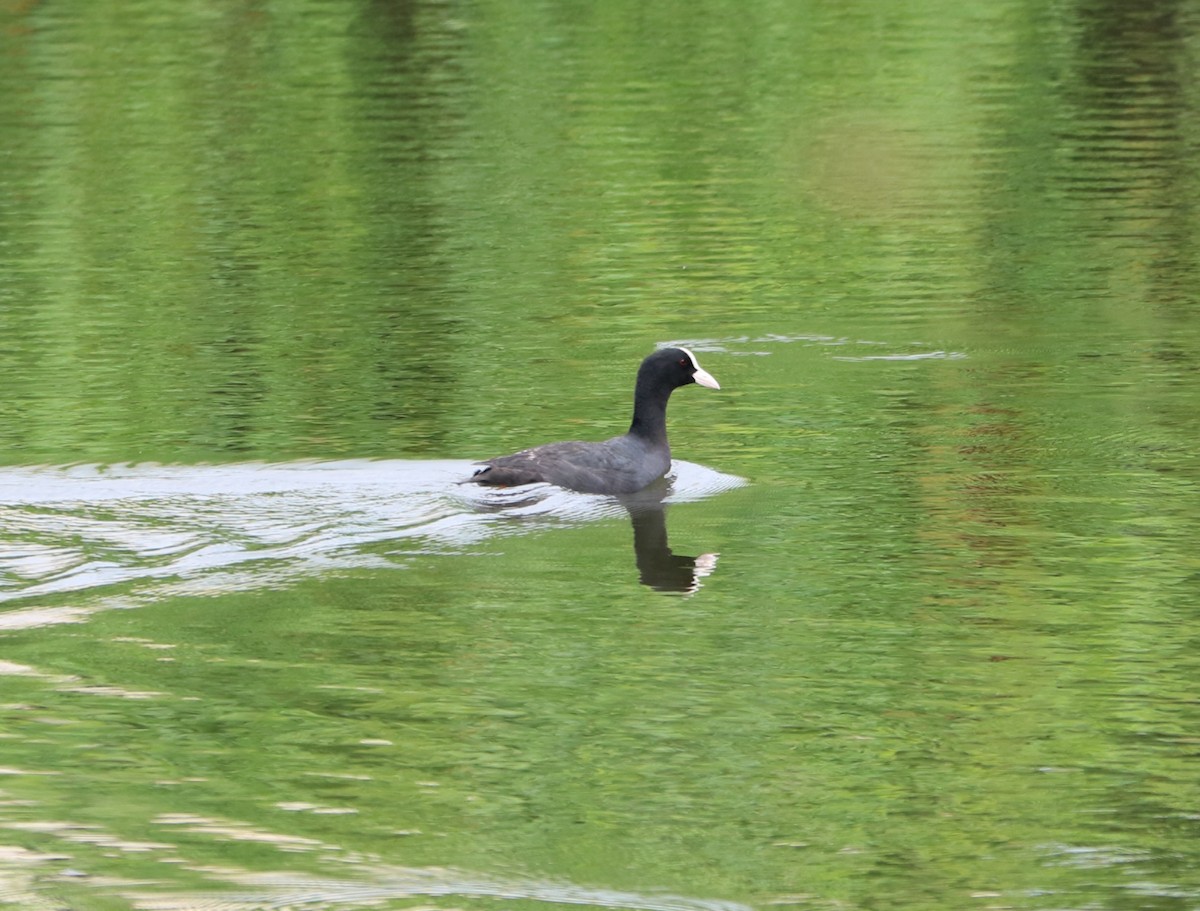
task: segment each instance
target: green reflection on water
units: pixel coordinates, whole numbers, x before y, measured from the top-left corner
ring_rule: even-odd
[[[402,571],[307,583],[281,593],[176,601],[144,610],[97,615],[84,628],[10,636],[9,649],[47,674],[82,673],[82,679],[13,690],[6,761],[33,773],[9,790],[39,803],[9,809],[10,818],[40,820],[55,809],[129,840],[172,844],[190,863],[279,867],[275,839],[301,854],[285,862],[304,869],[363,852],[412,865],[467,865],[490,870],[547,869],[575,881],[629,889],[649,883],[695,894],[749,898],[804,889],[870,903],[872,880],[921,902],[973,890],[1059,889],[1086,896],[1102,872],[1072,862],[1075,850],[1112,851],[1141,866],[1172,873],[1179,830],[1163,822],[1162,810],[1193,797],[1179,706],[1187,703],[1194,664],[1177,645],[1164,651],[1151,630],[1163,620],[1095,595],[1084,606],[1064,598],[1022,611],[1020,599],[1041,590],[1030,567],[1020,592],[997,591],[983,580],[946,583],[935,595],[894,560],[892,572],[820,559],[821,529],[784,528],[811,556],[783,584],[773,572],[785,555],[757,553],[745,527],[764,514],[764,498],[748,491],[675,512],[675,537],[685,546],[723,548],[725,564],[696,599],[666,599],[630,584],[628,527],[618,521],[505,541],[468,560],[430,557]],[[250,850],[233,835],[257,831],[268,846]]]
[[[834,907],[1186,907],[1196,899],[1194,732],[1197,470],[1194,20],[1187,3],[1142,4],[872,4],[443,4],[11,5],[0,13],[0,464],[481,457],[561,437],[599,438],[625,429],[633,367],[656,342],[689,341],[724,387],[718,395],[676,397],[671,407],[675,454],[752,480],[752,487],[670,509],[671,541],[681,552],[722,554],[697,596],[665,597],[638,584],[627,520],[584,522],[272,588],[252,571],[245,591],[91,614],[84,623],[5,633],[5,822],[19,851],[3,861],[34,895],[118,903],[123,892],[57,875],[64,869],[207,891],[229,870],[313,873],[442,867],[703,898]],[[112,605],[143,590],[137,581],[16,603],[16,608]],[[12,560],[32,541],[2,526]],[[5,595],[25,583],[0,562]]]

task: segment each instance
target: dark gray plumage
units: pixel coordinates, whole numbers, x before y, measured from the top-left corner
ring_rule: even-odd
[[[644,359],[637,373],[632,424],[627,433],[602,442],[571,441],[548,444],[490,460],[468,480],[475,483],[497,486],[514,486],[543,482],[585,493],[626,494],[638,491],[665,475],[672,463],[666,430],[666,409],[672,390],[695,382],[715,390],[721,388],[716,380],[700,367],[694,355],[687,349],[676,347],[659,350]]]

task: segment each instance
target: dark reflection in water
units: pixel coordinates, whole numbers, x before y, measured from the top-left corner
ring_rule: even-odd
[[[678,494],[673,478],[659,482],[635,494],[613,498],[576,494],[546,485],[533,485],[521,488],[500,488],[488,490],[485,499],[476,502],[473,507],[477,511],[505,514],[514,517],[543,521],[542,508],[549,503],[558,504],[557,509],[565,517],[578,512],[580,518],[608,515],[615,509],[624,508],[631,521],[635,561],[640,583],[661,592],[692,594],[699,590],[702,579],[714,572],[719,554],[706,553],[695,556],[676,554],[669,545],[666,517],[668,502]]]
[[[1178,3],[1168,0],[1136,4],[1100,0],[1081,3],[1075,10],[1076,23],[1071,65],[1072,75],[1065,90],[1067,125],[1060,135],[1068,149],[1072,170],[1065,175],[1065,190],[1072,195],[1098,197],[1115,196],[1133,204],[1117,223],[1154,216],[1155,221],[1176,216],[1176,207],[1162,204],[1176,198],[1188,169],[1179,167],[1187,159],[1182,148],[1186,102],[1183,78],[1188,69],[1187,46]]]
[[[656,486],[633,497],[622,498],[631,520],[636,564],[641,583],[658,591],[692,593],[699,589],[701,579],[712,573],[716,565],[718,555],[713,553],[689,556],[674,553],[669,545],[664,500],[670,489]]]
[[[1180,110],[1186,30],[1181,21],[1179,3],[1174,0],[1149,0],[1136,4],[1114,0],[1092,0],[1078,4],[1076,12],[1079,23],[1077,50],[1085,83],[1096,92],[1095,102],[1107,97],[1110,108],[1128,107],[1133,97],[1154,94],[1159,109]]]
[[[1073,170],[1064,176],[1064,192],[1073,197],[1094,200],[1098,222],[1091,234],[1112,239],[1135,251],[1151,285],[1149,297],[1162,309],[1189,306],[1195,273],[1193,207],[1177,205],[1193,191],[1196,137],[1191,126],[1189,88],[1193,66],[1189,44],[1193,12],[1174,0],[1154,0],[1134,4],[1110,0],[1086,0],[1077,5],[1073,68],[1076,74],[1066,95],[1070,123],[1063,136]],[[1154,243],[1156,253],[1146,261],[1145,244]],[[1103,205],[1108,199],[1121,207]]]
[[[1075,187],[1078,192],[1127,193],[1143,189],[1160,189],[1179,179],[1177,152],[1185,103],[1181,78],[1185,71],[1186,48],[1179,22],[1178,5],[1170,1],[1135,4],[1105,2],[1081,3],[1076,12],[1078,21],[1072,67],[1074,74],[1066,93],[1071,121],[1063,137],[1071,146],[1071,161],[1079,164],[1105,167],[1105,175],[1083,173]]]

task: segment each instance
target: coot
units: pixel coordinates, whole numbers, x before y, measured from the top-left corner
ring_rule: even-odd
[[[544,482],[584,493],[623,494],[636,492],[666,474],[672,464],[666,429],[666,408],[673,389],[693,383],[716,389],[720,388],[718,382],[699,365],[694,355],[686,348],[674,347],[659,350],[645,358],[638,371],[635,389],[633,419],[628,433],[602,442],[562,442],[548,444],[490,460],[468,480],[485,485],[512,486]]]

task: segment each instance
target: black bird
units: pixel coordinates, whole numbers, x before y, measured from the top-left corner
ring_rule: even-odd
[[[699,365],[694,355],[686,348],[674,347],[659,350],[645,358],[638,371],[635,389],[633,419],[628,433],[602,442],[561,442],[548,444],[490,460],[468,480],[482,485],[513,486],[543,482],[585,493],[608,494],[626,494],[638,491],[665,475],[671,464],[671,454],[666,431],[666,408],[673,389],[694,383],[718,390],[719,383]]]

